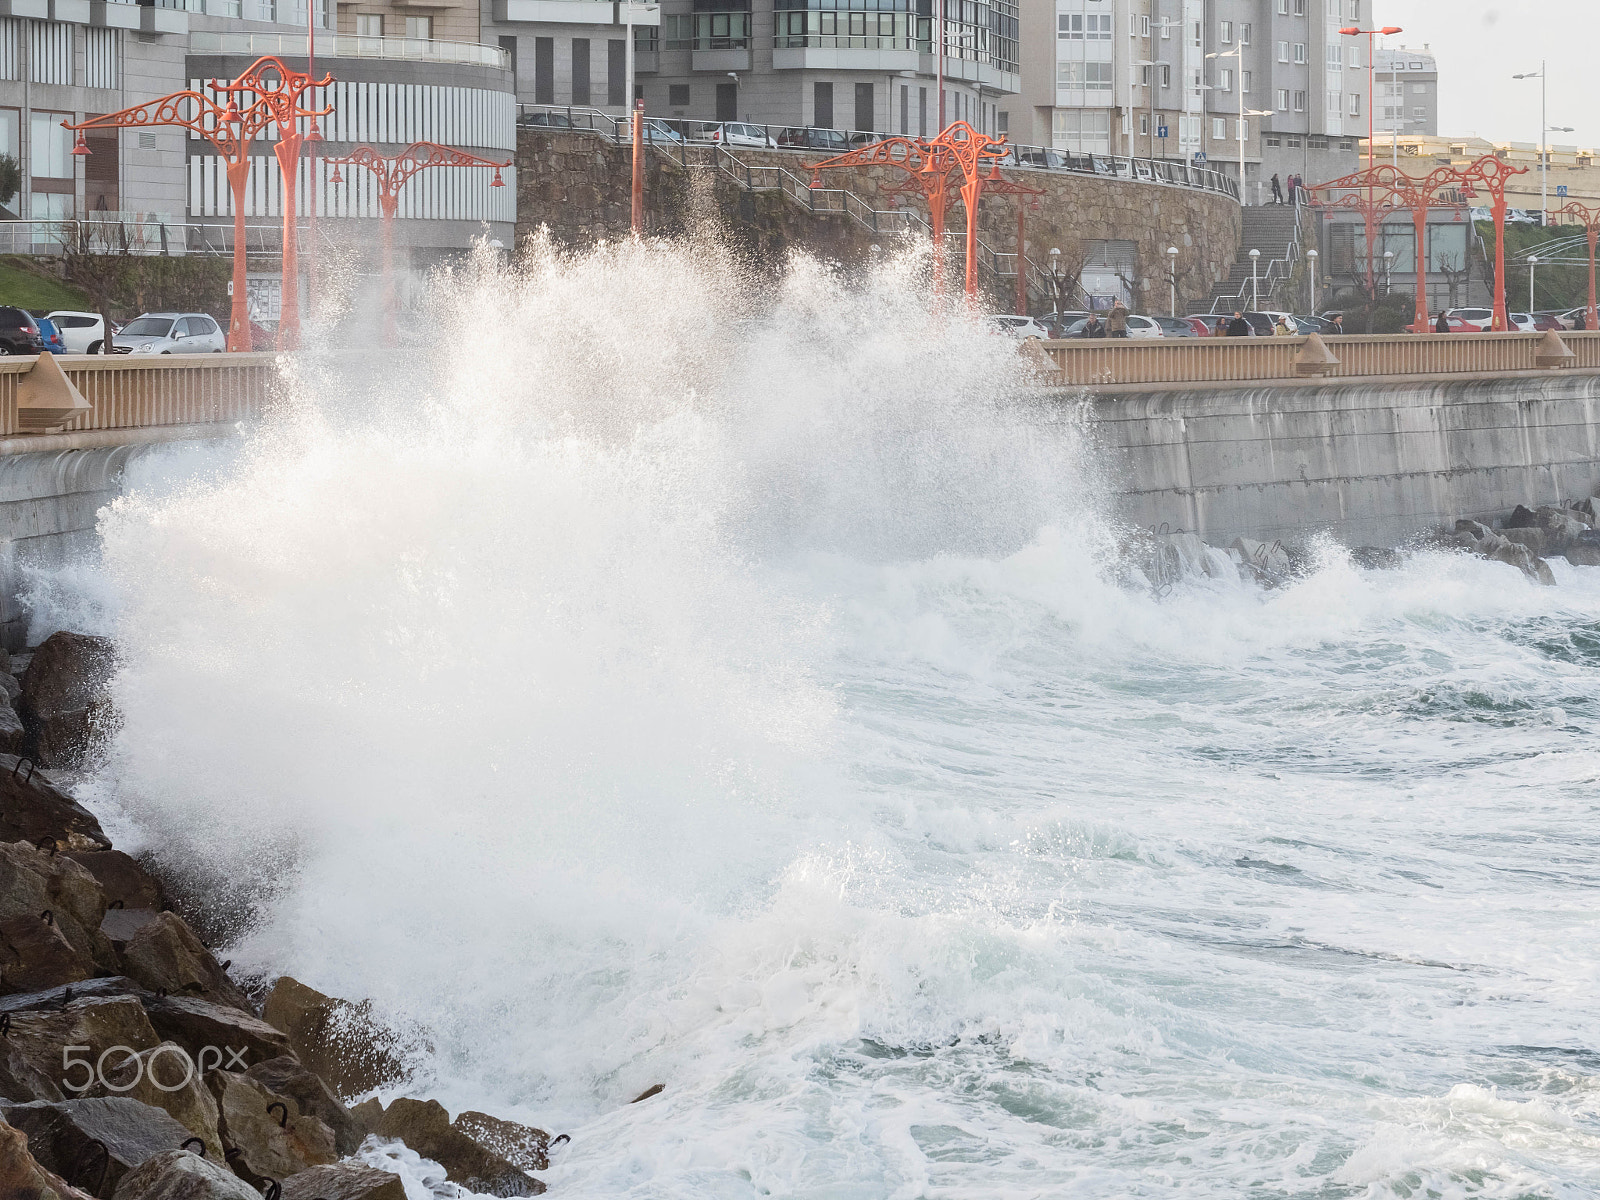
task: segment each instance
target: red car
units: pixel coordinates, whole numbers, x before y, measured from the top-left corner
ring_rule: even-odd
[[[1207,337],[1216,335],[1217,331],[1213,324],[1218,318],[1214,317],[1188,316],[1183,318],[1193,327],[1197,336]]]
[[[1534,322],[1535,331],[1562,331],[1566,329],[1558,314],[1552,313],[1536,313],[1532,314]]]

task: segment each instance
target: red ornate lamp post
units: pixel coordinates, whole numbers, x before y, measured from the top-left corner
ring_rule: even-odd
[[[323,115],[329,110],[310,110],[299,102],[312,81],[308,73],[291,71],[277,56],[259,58],[233,82],[215,85],[214,90],[227,95],[226,106],[200,92],[187,89],[138,105],[76,123],[61,123],[80,134],[74,153],[89,153],[82,131],[87,129],[124,128],[166,125],[188,129],[212,143],[225,163],[234,213],[233,287],[228,344],[230,352],[252,348],[246,292],[246,255],[244,213],[244,194],[251,164],[250,145],[270,126],[297,130],[298,119]],[[294,293],[290,269],[295,257],[293,233],[293,168],[285,168],[284,290],[286,299]],[[281,141],[274,149],[281,165],[295,161],[284,157]],[[294,156],[299,156],[299,135],[295,131]],[[241,108],[240,96],[247,95],[250,102]]]
[[[1557,217],[1565,216],[1573,218],[1586,229],[1589,262],[1588,291],[1588,305],[1584,329],[1592,331],[1600,327],[1600,312],[1597,308],[1596,275],[1596,261],[1597,243],[1600,239],[1600,206],[1589,207],[1578,201],[1572,201],[1556,212]]]
[[[335,184],[344,182],[338,168],[345,164],[372,171],[377,180],[382,221],[382,261],[384,282],[386,337],[391,346],[397,341],[396,318],[397,297],[394,285],[392,224],[397,212],[400,190],[417,172],[434,167],[485,167],[495,170],[490,187],[505,187],[501,172],[512,161],[497,162],[463,151],[431,142],[417,142],[395,155],[386,156],[369,146],[359,146],[348,156],[326,159],[335,169],[328,182]]]

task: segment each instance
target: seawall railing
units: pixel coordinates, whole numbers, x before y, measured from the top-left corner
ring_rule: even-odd
[[[49,432],[75,433],[229,423],[257,417],[264,411],[279,374],[277,354],[245,353],[140,358],[131,355],[58,357],[54,362],[91,407]],[[36,424],[20,419],[19,400],[24,383],[39,361],[32,357],[0,357],[0,437],[22,441],[42,434]],[[7,443],[8,451],[27,448]]]
[[[1420,380],[1445,377],[1506,375],[1525,372],[1600,371],[1600,332],[1518,333],[1246,338],[1105,339],[1048,341],[1037,344],[1053,368],[1057,385],[1074,387],[1155,386],[1171,391],[1199,385],[1274,383],[1313,378],[1412,376]]]

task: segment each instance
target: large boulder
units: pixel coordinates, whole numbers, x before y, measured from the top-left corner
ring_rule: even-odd
[[[332,1131],[316,1117],[301,1112],[293,1100],[273,1092],[251,1077],[233,1072],[214,1072],[206,1078],[218,1101],[222,1136],[231,1149],[238,1152],[229,1159],[233,1168],[242,1178],[259,1185],[270,1179],[282,1181],[309,1167],[336,1162],[338,1156]]]
[[[340,1157],[346,1157],[355,1152],[366,1133],[339,1099],[319,1077],[307,1069],[293,1056],[287,1055],[252,1065],[245,1073],[276,1094],[292,1098],[300,1111],[316,1117],[332,1131],[336,1150]]]
[[[37,844],[46,839],[54,840],[61,851],[100,850],[108,848],[110,843],[96,817],[46,779],[42,773],[10,754],[0,753],[0,841]]]
[[[142,924],[120,948],[124,973],[152,991],[192,994],[254,1014],[248,1000],[211,953],[175,912],[161,912]]]
[[[525,1172],[543,1171],[549,1168],[548,1149],[550,1137],[546,1131],[469,1110],[460,1113],[452,1124],[452,1128],[469,1137]]]
[[[395,1100],[384,1112],[374,1131],[379,1138],[400,1139],[410,1149],[444,1167],[449,1180],[471,1191],[505,1197],[537,1195],[545,1190],[543,1184],[462,1130],[452,1127],[447,1112],[438,1102],[402,1098]]]
[[[68,850],[65,855],[85,868],[100,883],[107,905],[120,905],[124,908],[160,910],[166,902],[166,897],[159,881],[130,856],[114,849],[87,851]]]
[[[198,1155],[179,1150],[164,1152],[153,1156],[123,1178],[112,1196],[114,1200],[261,1200],[261,1194],[224,1167]]]
[[[263,1019],[284,1033],[298,1060],[328,1083],[342,1097],[350,1097],[401,1082],[406,1077],[395,1036],[372,1019],[370,1007],[326,996],[288,976],[279,977],[263,1007]]]
[[[10,1011],[0,1018],[7,1021],[6,1043],[33,1072],[53,1081],[64,1095],[81,1095],[98,1083],[98,1065],[104,1060],[108,1066],[122,1061],[128,1051],[138,1052],[155,1048],[160,1042],[137,996],[113,995],[71,999],[67,1004]],[[71,1047],[72,1067],[65,1066],[64,1053]]]
[[[7,1038],[0,1038],[0,1101],[23,1102],[34,1100],[59,1100],[65,1098],[59,1086],[61,1074],[59,1061],[53,1072],[27,1056]]]
[[[1533,554],[1526,546],[1512,542],[1507,542],[1491,550],[1486,556],[1493,561],[1503,562],[1517,567],[1530,580],[1546,586],[1555,586],[1555,580],[1550,568],[1543,559]]]
[[[8,952],[0,964],[0,992],[31,992],[88,979],[99,971],[115,970],[116,959],[109,940],[98,930],[106,908],[102,889],[89,872],[69,858],[20,842],[0,844],[0,936]]]
[[[1279,542],[1265,543],[1241,537],[1232,542],[1232,548],[1241,555],[1246,568],[1258,582],[1266,586],[1279,586],[1288,580],[1293,569],[1289,556]]]
[[[224,1150],[219,1131],[219,1109],[211,1090],[205,1083],[199,1066],[185,1049],[172,1042],[163,1042],[154,1048],[137,1053],[108,1056],[99,1066],[96,1083],[87,1094],[91,1096],[119,1095],[162,1109],[203,1142],[207,1155],[217,1161],[223,1161]]]
[[[20,754],[24,752],[26,744],[26,733],[24,724],[19,716],[9,703],[0,703],[0,751],[10,754]],[[0,679],[10,678],[0,674]]]
[[[27,728],[34,755],[41,765],[52,767],[77,767],[94,741],[107,727],[112,715],[107,687],[116,668],[115,646],[109,639],[65,631],[52,634],[35,652],[23,676],[20,713]]]
[[[95,1189],[100,1195],[110,1192],[132,1170],[159,1152],[178,1149],[193,1134],[165,1111],[125,1097],[104,1097],[57,1101],[38,1101],[0,1106],[0,1113],[9,1125],[26,1133],[30,1151],[40,1165],[62,1176],[74,1175],[93,1157],[99,1174],[100,1153],[91,1144],[98,1141],[104,1148],[105,1171],[104,1184]]]
[[[90,1200],[88,1194],[70,1186],[59,1176],[43,1168],[31,1154],[25,1134],[19,1130],[0,1124],[0,1196],[10,1200]]]
[[[290,1052],[288,1040],[282,1032],[241,1010],[192,996],[146,996],[144,1002],[150,1021],[161,1037],[178,1043],[200,1062],[202,1051],[221,1052],[220,1065],[209,1056],[204,1065],[241,1071],[256,1063],[275,1058]]]
[[[282,1200],[406,1200],[406,1192],[400,1177],[390,1172],[356,1163],[340,1163],[309,1168],[283,1181]]]
[[[1567,510],[1552,506],[1541,506],[1536,514],[1539,525],[1546,533],[1544,554],[1560,553],[1577,538],[1589,529],[1589,525]]]
[[[1547,530],[1539,526],[1529,526],[1525,527],[1507,527],[1500,532],[1506,540],[1526,547],[1533,555],[1538,556],[1551,552],[1550,547],[1551,538]]]

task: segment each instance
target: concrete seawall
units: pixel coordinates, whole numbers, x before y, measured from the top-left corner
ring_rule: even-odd
[[[1420,382],[1413,378],[1374,378],[1334,384],[1314,381],[1187,388],[1118,389],[1119,394],[1061,390],[1087,405],[1091,431],[1108,458],[1120,516],[1136,525],[1191,530],[1217,545],[1239,536],[1289,542],[1326,530],[1348,545],[1394,545],[1419,532],[1451,524],[1460,516],[1493,517],[1520,503],[1534,505],[1590,496],[1600,481],[1600,374],[1527,372],[1484,379]]]

